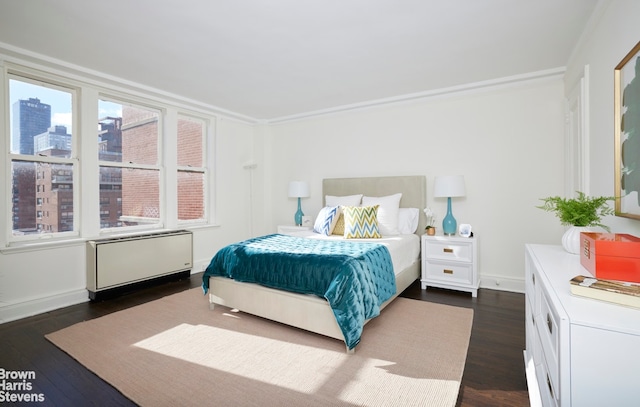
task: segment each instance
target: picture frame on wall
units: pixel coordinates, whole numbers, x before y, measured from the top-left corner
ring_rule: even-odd
[[[614,133],[615,141],[615,212],[617,216],[640,219],[640,43],[639,41],[614,69],[614,121],[615,129]]]

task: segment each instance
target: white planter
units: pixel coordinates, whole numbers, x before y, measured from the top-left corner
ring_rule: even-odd
[[[580,232],[589,232],[593,230],[588,227],[582,227],[572,226],[565,232],[562,238],[562,245],[565,250],[570,253],[578,255],[580,252]]]

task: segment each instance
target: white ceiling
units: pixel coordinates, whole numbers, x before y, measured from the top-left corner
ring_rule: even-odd
[[[16,47],[177,95],[257,120],[275,119],[372,101],[557,68],[565,66],[599,0],[225,0],[0,0],[0,46]]]

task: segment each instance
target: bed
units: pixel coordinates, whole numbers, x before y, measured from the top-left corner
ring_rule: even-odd
[[[224,276],[209,276],[206,271],[203,283],[209,295],[210,306],[221,305],[340,340],[344,341],[348,352],[352,352],[359,341],[354,339],[344,332],[343,325],[338,323],[335,309],[330,306],[328,300],[317,295],[292,292],[247,282],[240,282]],[[418,208],[418,225],[413,236],[407,236],[377,239],[365,239],[376,246],[383,246],[389,252],[393,266],[394,287],[392,292],[378,305],[381,310],[417,279],[420,273],[419,244],[419,235],[423,233],[425,222],[422,210],[426,203],[426,176],[398,176],[396,177],[336,178],[323,180],[323,205],[326,196],[341,197],[359,194],[369,197],[383,197],[401,193],[400,208]],[[313,240],[319,238],[319,234],[311,232],[302,232],[292,239]],[[409,244],[398,248],[393,245],[404,239],[409,240]],[[335,236],[322,236],[323,240],[335,241],[343,239]],[[270,235],[259,239],[285,239],[280,235]],[[362,323],[361,330],[370,318],[366,318]],[[408,251],[402,247],[409,247]]]

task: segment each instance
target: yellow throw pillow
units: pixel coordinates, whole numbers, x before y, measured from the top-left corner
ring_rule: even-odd
[[[344,226],[345,226],[343,213],[341,212],[335,225],[332,232],[333,235],[339,235],[343,236],[344,234]]]
[[[377,214],[379,205],[374,205],[372,206],[365,206],[359,207],[347,206],[343,207],[344,223],[344,236],[346,239],[357,238],[381,238],[378,225]]]

